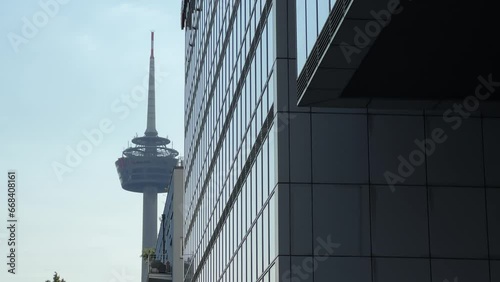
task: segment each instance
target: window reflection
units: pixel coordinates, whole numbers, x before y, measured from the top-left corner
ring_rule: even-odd
[[[276,155],[276,144],[275,137],[277,133],[276,130],[276,124],[273,124],[269,133],[269,180],[270,190],[274,189],[275,186],[277,182],[276,175],[276,165],[275,161]]]
[[[258,155],[256,163],[257,167],[257,174],[256,191],[257,189],[256,200],[257,212],[261,209],[262,205],[262,197],[263,197],[262,193],[263,189],[262,182],[262,151],[260,151]]]
[[[185,230],[193,223],[190,235],[186,240],[186,248],[193,256],[192,273],[199,271],[198,281],[212,281],[220,279],[226,281],[255,281],[267,266],[269,259],[267,255],[269,248],[269,216],[268,207],[260,216],[256,226],[250,228],[258,212],[262,207],[269,194],[269,169],[274,169],[274,165],[270,164],[268,141],[264,142],[246,182],[243,186],[229,215],[221,215],[225,207],[241,173],[250,152],[274,99],[274,77],[270,78],[274,61],[274,24],[272,16],[268,17],[247,77],[239,77],[249,55],[249,49],[266,0],[242,1],[236,8],[238,14],[232,28],[224,18],[231,14],[232,2],[219,1],[215,10],[210,7],[203,7],[198,15],[201,17],[200,32],[191,31],[185,35],[187,42],[195,44],[190,49],[193,54],[187,63],[186,78],[187,103],[194,102],[190,107],[186,107],[186,118],[190,119],[186,132],[186,145],[190,146],[185,160],[186,167],[191,167],[189,183],[186,187],[186,199],[193,199],[186,205]],[[205,261],[201,260],[220,220],[226,220]],[[216,11],[215,20],[212,34],[206,38],[200,38],[200,34],[206,34],[212,16],[207,11]],[[232,119],[227,132],[223,135],[222,126],[230,116]],[[238,95],[236,88],[241,79],[246,82],[243,91]],[[238,99],[237,108],[232,116],[230,106],[233,99]],[[203,183],[209,178],[204,196],[200,198]],[[214,77],[218,64],[222,64],[219,77]],[[215,2],[202,0],[201,5],[211,6]],[[229,48],[225,49],[222,43],[229,36]],[[248,232],[251,232],[246,243],[239,245]],[[215,161],[216,165],[211,172],[210,165],[211,161]],[[214,93],[212,100],[207,97],[210,92]],[[201,52],[206,44],[208,49],[206,53]],[[211,89],[212,82],[215,82],[215,89]],[[220,151],[214,151],[221,144]],[[208,115],[203,117],[206,108]],[[232,254],[237,254],[232,261]],[[213,277],[214,271],[219,276]],[[230,34],[225,33],[231,28]],[[200,84],[195,87],[197,80]]]
[[[296,0],[297,50],[297,65],[298,73],[300,74],[321,30],[325,24],[330,12],[334,5],[335,0]]]
[[[297,69],[300,71],[304,66],[307,54],[306,53],[306,0],[296,0],[296,9],[297,13],[296,17],[297,31]]]
[[[315,41],[317,37],[317,4],[315,0],[308,0],[310,1],[306,1],[306,21],[307,27],[306,27],[307,49],[308,55],[311,51],[314,45]]]
[[[269,257],[271,261],[275,259],[277,254],[277,237],[276,239],[277,233],[276,234],[277,229],[277,215],[276,211],[277,207],[276,200],[277,202],[277,194],[275,193],[269,202]]]

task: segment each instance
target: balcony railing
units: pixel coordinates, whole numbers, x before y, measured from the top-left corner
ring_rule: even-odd
[[[172,282],[172,267],[170,263],[166,260],[166,256],[159,256],[153,255],[148,261],[148,282]]]

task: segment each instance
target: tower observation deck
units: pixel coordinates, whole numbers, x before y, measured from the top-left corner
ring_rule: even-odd
[[[159,137],[156,130],[155,115],[155,85],[154,62],[154,31],[151,34],[151,44],[150,67],[148,96],[147,127],[144,136],[138,137],[132,139],[133,146],[124,150],[121,157],[115,162],[122,188],[128,191],[135,192],[143,194],[143,232],[142,245],[143,249],[148,248],[154,248],[156,244],[157,228],[157,194],[168,192],[167,187],[171,180],[173,169],[178,163],[178,152],[175,150],[166,146],[171,142],[168,138]],[[146,263],[143,262],[142,269],[142,282],[146,281],[148,271]]]

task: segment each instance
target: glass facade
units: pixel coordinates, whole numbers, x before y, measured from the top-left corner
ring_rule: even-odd
[[[186,267],[185,281],[268,281],[276,253],[275,246],[275,223],[276,214],[273,208],[273,189],[276,183],[273,139],[269,134],[273,130],[274,106],[273,66],[275,61],[274,44],[273,2],[264,0],[240,1],[220,1],[196,1],[189,5],[190,28],[186,29],[185,134],[185,191],[184,248]]]
[[[323,27],[329,15],[335,4],[336,0],[296,0],[296,17],[297,39],[297,57],[298,73],[300,73],[315,43],[317,38]]]
[[[161,222],[156,247],[156,260],[160,261],[165,267],[165,273],[172,275],[172,282],[179,282],[183,281],[184,275],[184,262],[180,255],[182,253],[183,223],[183,194],[184,190],[183,181],[183,172],[182,161],[180,161],[178,165],[172,171],[172,179],[168,187],[168,192],[163,212],[161,216]]]
[[[297,76],[334,3],[327,1],[252,0],[242,1],[220,1],[197,1],[191,7],[191,22],[186,32],[185,140],[185,185],[184,251],[186,266],[185,281],[266,281],[358,281],[362,282],[413,281],[497,281],[500,274],[499,252],[500,248],[499,178],[499,116],[471,116],[456,130],[443,120],[443,111],[391,109],[297,107]],[[401,156],[418,163],[404,181],[389,185],[386,172],[400,173]],[[435,136],[434,129],[443,129],[449,141],[436,147],[432,155],[423,154],[418,144]]]
[[[161,221],[155,252],[156,258],[166,265],[168,261],[171,266],[173,262],[173,244],[174,226],[172,218],[174,213],[173,196],[174,193],[170,192],[167,195],[166,201],[163,212],[161,216]]]

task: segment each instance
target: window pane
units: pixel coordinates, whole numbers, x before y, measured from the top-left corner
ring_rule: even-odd
[[[307,54],[309,55],[316,40],[317,36],[317,12],[316,1],[314,1],[308,0],[306,5],[307,17],[306,21],[307,23]]]
[[[297,0],[296,4],[296,8],[297,40],[297,68],[299,75],[301,71],[306,60],[306,0]]]
[[[251,188],[252,192],[252,222],[255,217],[256,213],[257,197],[257,193],[256,170],[256,163],[254,163],[251,174],[252,182]]]
[[[271,261],[275,259],[277,254],[277,244],[276,235],[277,237],[276,229],[276,225],[278,222],[276,217],[277,215],[276,211],[277,205],[276,207],[277,194],[275,193],[271,199],[269,203],[269,241],[270,239],[269,246],[269,256]]]

